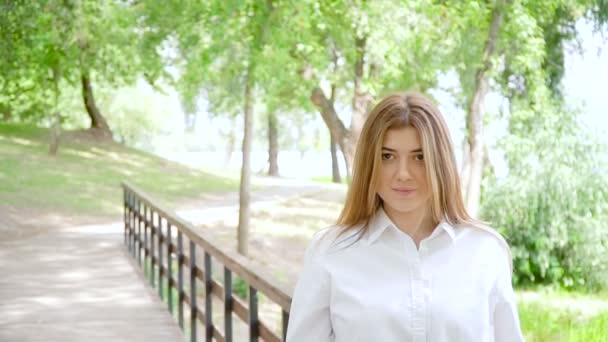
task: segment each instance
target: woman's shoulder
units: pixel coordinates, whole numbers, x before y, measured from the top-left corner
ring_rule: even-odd
[[[508,262],[511,271],[513,267],[512,260],[512,256],[510,247],[504,236],[491,226],[483,223],[475,223],[473,224],[465,224],[457,226],[457,238],[463,239],[469,246],[483,249],[487,256],[494,256],[498,262]]]
[[[312,238],[308,248],[309,252],[319,256],[324,255],[341,250],[354,245],[362,238],[364,224],[359,224],[349,227],[342,225],[334,225],[323,228],[315,233]]]

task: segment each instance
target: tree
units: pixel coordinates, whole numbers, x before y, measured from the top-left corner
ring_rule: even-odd
[[[454,70],[459,74],[460,88],[457,92],[461,106],[466,109],[466,127],[462,171],[463,185],[467,206],[474,215],[478,211],[480,190],[485,159],[484,152],[487,148],[483,138],[483,128],[489,119],[484,116],[484,99],[488,91],[497,91],[509,100],[520,95],[530,99],[538,98],[536,91],[544,92],[546,85],[554,95],[560,97],[559,82],[563,73],[563,43],[574,37],[574,25],[580,16],[594,7],[594,2],[584,1],[561,0],[538,2],[497,0],[489,3],[475,1],[457,2],[449,2],[447,7],[454,27],[448,34],[456,43],[453,49]]]
[[[354,3],[343,1],[333,2],[306,1],[296,10],[301,20],[294,19],[295,26],[293,30],[301,33],[294,36],[296,49],[293,56],[301,62],[300,69],[304,79],[311,85],[311,101],[318,109],[334,140],[342,151],[350,175],[355,146],[368,110],[376,97],[387,92],[406,89],[417,89],[423,91],[435,85],[438,73],[448,67],[443,58],[445,50],[442,32],[445,24],[442,17],[445,12],[442,4],[435,4],[419,1],[405,3],[388,0],[372,2],[358,1]],[[331,84],[339,93],[335,101],[351,103],[351,125],[346,125],[339,117],[328,93]],[[337,56],[338,68],[332,65]]]
[[[481,64],[475,71],[475,78],[473,90],[469,102],[466,116],[467,142],[465,145],[465,152],[463,166],[463,185],[466,205],[471,215],[476,216],[478,211],[480,192],[484,159],[483,130],[484,104],[484,99],[488,91],[488,79],[493,67],[492,62],[496,54],[499,37],[499,32],[501,28],[505,10],[505,0],[496,0],[491,12],[490,23],[482,57]]]
[[[246,37],[250,40],[247,45],[247,68],[245,76],[244,109],[244,128],[245,130],[243,140],[243,161],[241,169],[240,199],[239,206],[238,243],[238,252],[244,255],[248,255],[248,241],[250,217],[250,156],[252,140],[253,122],[253,107],[255,99],[253,91],[256,83],[256,68],[268,39],[268,28],[272,19],[273,4],[271,0],[264,1],[252,1],[249,10],[254,13],[249,22],[249,33],[252,37]]]
[[[160,72],[147,62],[155,59],[155,54],[139,54],[140,48],[136,43],[142,30],[138,25],[139,18],[134,4],[116,1],[66,0],[18,1],[3,5],[7,10],[0,15],[1,20],[11,23],[1,30],[4,41],[1,54],[11,56],[11,72],[3,73],[8,97],[12,99],[22,97],[18,92],[25,86],[31,88],[26,96],[33,103],[44,102],[46,88],[43,81],[55,69],[59,70],[57,79],[71,86],[79,86],[82,91],[82,101],[91,121],[91,128],[106,136],[111,136],[111,130],[95,101],[94,92],[94,82],[116,86],[134,83],[138,75],[145,70],[155,76],[148,79],[153,80]],[[154,66],[162,69],[163,65]]]
[[[49,151],[50,155],[56,155],[59,145],[60,123],[60,110],[58,105],[61,92],[60,81],[69,80],[72,75],[71,68],[74,65],[64,61],[74,57],[73,51],[70,47],[70,38],[74,33],[75,29],[73,25],[73,8],[69,2],[55,0],[50,0],[44,3],[30,2],[18,2],[5,4],[0,18],[7,25],[2,28],[3,45],[0,54],[8,60],[8,70],[3,70],[2,85],[10,100],[23,96],[17,93],[25,87],[29,89],[24,98],[53,109],[48,112],[48,121],[51,125]],[[35,118],[44,119],[38,113]],[[8,107],[13,107],[9,101]]]
[[[606,185],[608,181],[600,171],[607,167],[607,147],[587,132],[579,123],[577,110],[570,107],[563,97],[561,90],[563,71],[563,45],[577,36],[573,25],[586,13],[593,14],[597,3],[582,1],[552,1],[546,2],[514,3],[510,6],[501,41],[502,69],[497,71],[497,88],[509,100],[508,121],[508,135],[499,142],[508,163],[508,175],[503,179],[488,177],[484,182],[482,216],[496,225],[509,241],[512,247],[516,272],[514,280],[519,284],[540,283],[553,283],[568,287],[580,287],[597,288],[606,282],[605,258],[608,235],[602,229],[608,215]]]
[[[254,117],[254,106],[258,98],[258,85],[264,76],[260,67],[271,23],[273,9],[279,2],[252,0],[240,2],[211,1],[203,3],[179,2],[175,1],[168,4],[178,13],[183,13],[183,20],[176,22],[166,21],[159,13],[165,10],[152,1],[145,2],[148,24],[159,29],[158,33],[150,39],[163,40],[174,36],[183,68],[178,82],[185,100],[192,99],[200,93],[203,87],[210,89],[219,85],[231,90],[229,95],[223,99],[212,98],[216,91],[207,91],[211,104],[228,104],[231,109],[237,103],[241,103],[244,125],[239,210],[239,222],[237,230],[238,241],[237,248],[240,254],[247,255],[250,214],[250,157]]]

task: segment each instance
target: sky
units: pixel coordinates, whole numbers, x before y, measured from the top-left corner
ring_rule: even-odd
[[[578,101],[585,104],[585,110],[583,116],[583,121],[592,128],[604,133],[604,138],[608,141],[608,126],[608,32],[604,32],[604,37],[598,33],[593,34],[593,28],[591,24],[583,22],[579,22],[577,28],[580,32],[583,43],[583,56],[576,53],[571,53],[567,55],[565,60],[566,70],[564,81],[566,93],[571,100]]]

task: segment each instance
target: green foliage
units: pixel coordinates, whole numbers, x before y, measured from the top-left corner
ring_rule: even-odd
[[[163,65],[156,63],[158,53],[137,44],[144,29],[139,27],[139,15],[135,6],[126,2],[81,0],[77,1],[41,0],[3,3],[0,13],[0,22],[8,24],[0,26],[0,56],[4,62],[0,69],[0,109],[10,113],[11,121],[42,123],[52,105],[54,96],[62,97],[63,86],[80,88],[82,75],[88,75],[99,84],[117,86],[134,83],[138,75],[145,71],[147,78],[152,81],[164,73],[155,68],[165,69]],[[82,94],[68,91],[82,101]],[[61,107],[60,111],[65,118],[67,108]]]
[[[248,299],[249,293],[249,285],[241,278],[237,276],[233,280],[233,293],[239,298],[244,300]]]
[[[365,62],[363,73],[363,90],[376,97],[384,93],[402,89],[427,89],[436,84],[436,75],[448,66],[445,58],[448,52],[447,45],[452,44],[453,40],[444,38],[451,25],[444,5],[426,1],[411,1],[406,3],[399,1],[388,0],[369,2],[329,1],[310,1],[297,2],[296,16],[291,19],[293,55],[302,68],[311,68],[313,77],[311,86],[327,81],[336,85],[342,96],[341,101],[348,103],[352,102],[354,70],[359,51],[355,43],[355,38],[366,38],[364,50]]]
[[[511,114],[510,133],[502,143],[509,166],[509,174],[503,179],[489,181],[484,188],[483,199],[483,217],[493,223],[507,238],[512,247],[515,271],[515,282],[519,284],[540,283],[557,283],[565,287],[579,287],[596,288],[606,286],[608,278],[608,232],[605,225],[608,220],[608,176],[605,171],[608,167],[608,147],[582,129],[574,113],[563,106],[547,105],[532,112],[526,107]]]

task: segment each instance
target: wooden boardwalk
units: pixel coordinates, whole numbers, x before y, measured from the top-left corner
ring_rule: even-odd
[[[185,341],[184,337],[155,290],[149,287],[136,263],[127,253],[123,240],[123,223],[108,225],[76,227],[42,233],[31,237],[10,241],[0,241],[0,342],[55,341],[69,342],[74,341],[100,342],[105,341],[164,341]]]

